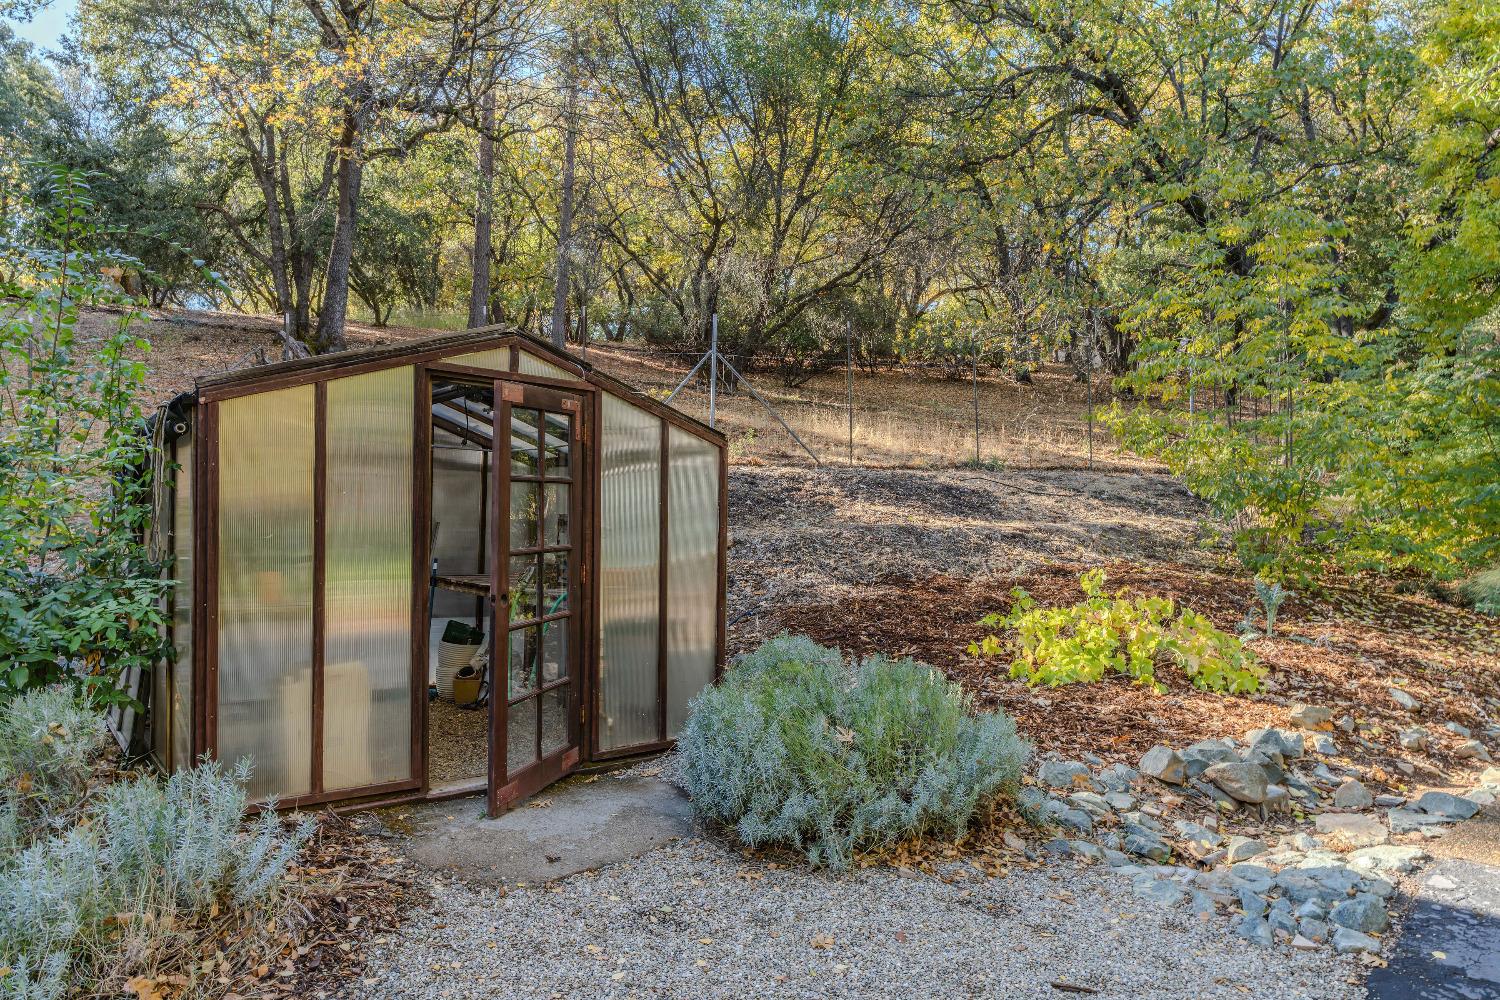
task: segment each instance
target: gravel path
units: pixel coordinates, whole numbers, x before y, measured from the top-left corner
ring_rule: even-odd
[[[951,870],[952,882],[879,868],[834,877],[745,860],[715,841],[691,838],[610,868],[508,893],[436,881],[432,908],[415,915],[399,933],[371,942],[365,978],[350,984],[345,997],[427,1000],[490,997],[706,998],[923,996],[1058,997],[1076,995],[1051,986],[1056,980],[1093,988],[1099,997],[1123,1000],[1198,1000],[1253,997],[1330,1000],[1363,997],[1352,963],[1326,954],[1254,947],[1230,936],[1225,918],[1204,922],[1135,898],[1127,880],[1100,870],[1061,864],[992,880],[969,868]]]

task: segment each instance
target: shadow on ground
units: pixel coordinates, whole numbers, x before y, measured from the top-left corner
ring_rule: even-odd
[[[1388,967],[1373,969],[1366,984],[1371,1000],[1500,1000],[1500,818],[1488,814],[1460,826],[1433,848],[1438,859],[1418,877],[1418,890],[1401,927],[1400,936],[1388,955]]]
[[[452,873],[470,882],[499,885],[537,884],[633,858],[693,832],[691,804],[676,787],[655,777],[605,775],[571,779],[544,791],[514,810],[494,819],[486,818],[483,796],[383,810],[378,816],[386,829],[404,836],[406,853],[423,866]]]

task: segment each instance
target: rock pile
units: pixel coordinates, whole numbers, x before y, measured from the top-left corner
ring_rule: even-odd
[[[1098,761],[1043,760],[1025,804],[1066,834],[1044,846],[1051,855],[1076,855],[1104,863],[1132,878],[1137,895],[1164,906],[1185,906],[1206,920],[1223,910],[1233,914],[1236,934],[1267,947],[1279,941],[1301,949],[1330,947],[1341,953],[1375,953],[1389,922],[1386,904],[1395,891],[1394,876],[1411,870],[1427,855],[1419,843],[1393,843],[1393,836],[1417,841],[1437,835],[1500,797],[1500,768],[1486,769],[1477,787],[1462,795],[1430,790],[1414,798],[1372,792],[1357,769],[1326,757],[1316,741],[1333,742],[1327,731],[1316,734],[1311,748],[1306,733],[1264,728],[1247,733],[1242,741],[1211,738],[1177,750],[1160,744],[1143,755],[1137,768]],[[1332,712],[1301,706],[1292,717],[1307,729],[1333,729]],[[1246,826],[1238,833],[1227,828],[1232,821]]]

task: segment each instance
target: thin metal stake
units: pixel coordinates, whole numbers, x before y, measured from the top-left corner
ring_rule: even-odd
[[[760,402],[787,432],[813,459],[815,463],[821,465],[821,461],[812,450],[796,433],[779,414],[770,403],[761,396],[750,382],[726,359],[722,359],[722,363],[729,372],[749,391],[753,398]]]
[[[715,426],[718,363],[719,355],[717,349],[717,337],[718,317],[716,311],[711,318],[711,344],[709,354],[711,360],[710,364],[709,415],[708,422],[711,429]]]
[[[846,321],[846,373],[848,424],[848,464],[853,466],[854,419],[852,381],[852,323]]]
[[[975,446],[974,461],[977,466],[981,463],[980,438],[980,421],[978,379],[978,342],[976,337],[972,342],[971,348],[972,358],[972,383],[974,418],[974,438]]]

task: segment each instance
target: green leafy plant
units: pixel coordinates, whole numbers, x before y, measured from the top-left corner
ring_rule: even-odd
[[[933,668],[913,661],[873,656],[856,665],[846,663],[840,653],[797,636],[780,636],[741,658],[720,684],[700,693],[679,739],[683,778],[696,809],[705,817],[731,827],[746,845],[782,844],[802,852],[813,864],[844,869],[857,854],[926,834],[960,836],[982,805],[1016,790],[1030,750],[1004,712],[975,713],[967,695]]]
[[[30,165],[21,171],[0,170],[0,199],[26,208],[0,236],[0,531],[0,696],[61,682],[86,691],[94,702],[125,699],[116,679],[131,668],[148,669],[166,652],[160,598],[166,584],[144,541],[149,512],[148,440],[137,400],[143,396],[147,343],[132,333],[136,304],[101,272],[139,264],[107,249],[108,232],[97,220],[85,176],[58,168]],[[84,305],[115,306],[101,334],[85,333],[79,323]]]
[[[1030,684],[1052,686],[1097,681],[1109,674],[1121,674],[1158,691],[1166,690],[1157,673],[1166,664],[1181,670],[1199,689],[1235,693],[1256,691],[1265,672],[1238,639],[1215,628],[1207,618],[1164,597],[1130,596],[1126,590],[1106,595],[1104,571],[1094,570],[1082,574],[1079,581],[1086,600],[1068,607],[1043,608],[1022,587],[1011,590],[1014,602],[1008,613],[987,615],[980,622],[985,628],[1012,630],[1016,634],[1009,641],[993,633],[968,646],[970,656],[997,657],[1011,649],[1015,651],[1009,674]]]

